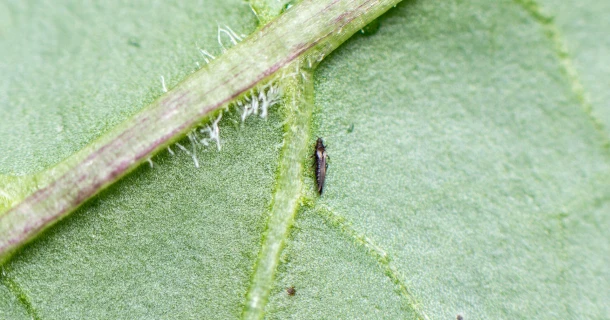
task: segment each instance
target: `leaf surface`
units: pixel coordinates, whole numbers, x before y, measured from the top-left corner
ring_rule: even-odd
[[[321,63],[314,75],[311,143],[318,135],[326,141],[330,161],[324,194],[316,197],[313,172],[304,165],[300,207],[281,254],[265,315],[270,318],[364,317],[369,318],[496,318],[604,318],[609,312],[606,301],[610,300],[609,202],[610,160],[607,144],[608,106],[604,84],[603,52],[610,48],[594,36],[604,26],[603,3],[593,1],[574,10],[561,10],[550,0],[533,9],[531,2],[470,0],[442,2],[407,1],[379,19],[379,31],[354,37]],[[143,166],[95,198],[35,241],[3,266],[0,305],[9,318],[71,319],[88,318],[237,318],[243,313],[263,249],[272,207],[281,181],[285,113],[275,110],[267,120],[250,118],[243,124],[235,111],[221,121],[222,150],[207,149],[198,154],[202,167],[196,170],[189,155],[161,153],[153,159],[154,167]],[[162,94],[159,76],[164,74],[168,87],[179,82],[203,61],[196,45],[220,55],[215,39],[217,23],[226,24],[238,32],[253,32],[256,18],[239,2],[175,4],[144,2],[93,8],[78,4],[32,7],[8,3],[0,27],[2,59],[2,107],[0,168],[4,174],[32,174],[65,158]],[[537,12],[557,15],[557,22],[541,19]],[[295,286],[296,294],[289,297],[285,288]]]
[[[584,96],[584,102],[593,119],[601,124],[605,130],[607,136],[610,131],[610,93],[607,89],[610,84],[610,39],[604,35],[610,26],[610,21],[605,18],[610,10],[610,3],[592,0],[582,1],[570,1],[542,0],[539,6],[539,11],[543,16],[552,18],[546,24],[547,28],[556,31],[558,39],[566,54],[566,62],[573,67],[575,77],[570,80],[580,82]]]
[[[397,269],[413,297],[413,307],[425,317],[445,319],[461,314],[467,318],[538,318],[575,317],[602,318],[609,310],[601,301],[608,299],[608,238],[604,231],[608,225],[608,152],[605,133],[599,131],[583,107],[546,31],[530,13],[514,2],[470,1],[459,5],[424,2],[405,3],[383,17],[379,32],[371,37],[360,36],[337,51],[319,67],[315,85],[320,135],[326,139],[331,160],[326,190],[318,203],[386,252],[389,266]],[[305,267],[288,262],[285,278]],[[286,255],[300,261],[306,253],[289,251]]]

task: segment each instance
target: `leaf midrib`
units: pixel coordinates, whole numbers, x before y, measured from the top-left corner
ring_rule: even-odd
[[[570,57],[567,53],[566,47],[561,37],[557,28],[552,21],[544,17],[539,10],[539,6],[534,1],[520,0],[513,0],[517,3],[523,6],[526,11],[531,14],[535,21],[539,22],[548,33],[548,35],[555,45],[555,50],[561,65],[563,68],[570,84],[572,90],[578,98],[580,105],[592,122],[595,128],[603,137],[607,144],[608,139],[607,135],[603,129],[599,120],[592,115],[591,111],[593,107],[590,102],[587,94],[579,79],[578,74]],[[337,226],[335,227],[343,233],[346,233],[356,239],[359,238],[344,228]],[[328,221],[335,222],[332,217],[332,210],[325,208],[329,211],[326,213]],[[277,176],[278,181],[282,179],[281,174]],[[606,143],[605,151],[609,150]],[[533,3],[536,6],[528,6]],[[380,259],[384,257],[380,255]],[[23,303],[22,299],[18,299]],[[285,154],[283,152],[281,156]]]
[[[119,179],[156,153],[162,150],[232,100],[272,76],[275,72],[297,60],[313,62],[326,55],[369,22],[396,4],[399,0],[356,0],[344,1],[322,0],[308,0],[300,3],[274,21],[268,24],[204,68],[191,75],[170,92],[81,151],[47,172],[45,186],[0,217],[0,258],[5,260],[18,248],[73,211],[85,201]]]

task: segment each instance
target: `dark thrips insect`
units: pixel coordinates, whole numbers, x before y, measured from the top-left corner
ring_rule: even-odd
[[[315,169],[316,179],[318,190],[317,188],[319,194],[322,194],[324,185],[327,167],[328,166],[327,161],[327,156],[324,144],[322,139],[318,138],[316,142],[315,150],[313,156],[315,160]]]

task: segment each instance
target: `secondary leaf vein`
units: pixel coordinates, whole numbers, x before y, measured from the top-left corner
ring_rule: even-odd
[[[319,215],[330,225],[336,228],[353,239],[355,243],[365,248],[369,255],[375,258],[387,277],[398,287],[400,294],[407,302],[409,307],[411,308],[418,319],[428,319],[428,317],[422,309],[421,304],[410,291],[400,275],[400,273],[392,263],[389,254],[378,245],[374,243],[372,239],[359,232],[343,217],[337,214],[325,205],[316,206],[315,212]]]
[[[30,299],[17,282],[16,282],[8,275],[8,271],[6,267],[1,267],[0,276],[0,282],[16,297],[19,302],[24,308],[30,317],[35,320],[39,320],[41,319],[38,315],[32,304]]]
[[[293,76],[282,81],[285,93],[284,100],[285,119],[283,147],[281,151],[275,188],[266,230],[247,297],[243,315],[243,319],[259,319],[263,317],[266,303],[273,284],[274,276],[278,265],[281,252],[298,208],[302,185],[302,174],[304,162],[307,156],[308,145],[310,138],[310,125],[313,109],[313,86],[311,70],[303,70],[298,63],[293,67]]]
[[[604,148],[609,151],[610,145],[610,139],[605,132],[603,123],[594,115],[593,108],[589,95],[586,91],[581,81],[577,70],[573,62],[565,42],[561,35],[560,31],[553,21],[553,18],[546,15],[536,1],[532,0],[513,0],[519,5],[537,22],[541,25],[546,35],[552,42],[561,66],[567,77],[572,91],[573,91],[581,107],[593,124],[594,128],[600,133],[604,140]]]

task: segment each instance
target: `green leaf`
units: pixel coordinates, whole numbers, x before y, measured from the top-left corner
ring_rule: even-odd
[[[489,318],[604,318],[607,312],[609,276],[608,217],[609,154],[605,132],[600,132],[583,107],[556,49],[556,35],[550,35],[528,9],[511,2],[501,4],[482,1],[454,6],[422,1],[401,6],[382,18],[380,31],[372,37],[359,36],[340,48],[317,71],[315,91],[320,136],[325,137],[332,160],[325,193],[316,206],[327,208],[330,213],[304,211],[305,219],[333,220],[335,215],[349,221],[348,229],[353,229],[387,253],[387,266],[399,270],[401,281],[411,292],[405,298],[420,314],[437,319],[454,318],[458,313],[472,319]],[[308,284],[307,279],[325,276],[313,270],[306,272],[300,263],[313,259],[314,252],[300,248],[298,242],[314,242],[315,232],[302,229],[294,251],[287,247],[285,273],[278,276],[282,287],[292,282]],[[278,308],[286,308],[280,319],[303,308],[291,300],[277,298]],[[370,291],[359,296],[361,305],[382,293]],[[341,289],[331,286],[321,289],[336,292]],[[316,279],[321,283],[332,283],[332,279]],[[338,262],[335,268],[350,268]],[[322,312],[309,306],[307,312]],[[306,290],[304,299],[313,298]]]
[[[283,91],[300,101],[291,83],[301,76],[310,84],[311,71],[321,59],[349,37],[395,4],[398,0],[384,0],[373,3],[363,0],[343,3],[326,0],[315,0],[300,3],[293,9],[269,23],[238,45],[242,38],[228,27],[218,27],[218,42],[225,52],[226,48],[221,38],[225,35],[235,47],[217,59],[204,49],[199,50],[208,65],[195,72],[168,92],[163,75],[161,79],[164,95],[72,156],[35,177],[36,187],[16,195],[6,192],[9,202],[24,199],[0,217],[0,263],[4,261],[21,246],[73,211],[84,202],[147,160],[153,167],[152,156],[166,149],[173,155],[170,145],[174,143],[184,152],[192,156],[196,169],[200,166],[196,155],[198,146],[208,146],[212,141],[220,148],[218,123],[221,119],[223,110],[228,112],[232,106],[242,111],[242,121],[253,113],[266,118],[269,108],[280,102]],[[297,145],[287,144],[291,154],[284,154],[286,159],[304,152],[308,113],[295,117],[296,122],[286,122],[288,131],[295,132]],[[176,140],[186,135],[192,147],[190,152]],[[294,109],[290,103],[284,103],[289,113]],[[292,171],[291,178],[298,178],[299,170]],[[19,189],[10,184],[7,189],[12,190]],[[207,128],[202,126],[207,121]]]
[[[402,3],[378,20],[379,27],[353,37],[301,80],[288,79],[283,105],[266,119],[251,117],[242,123],[238,109],[224,115],[220,124],[222,149],[208,148],[198,152],[199,169],[188,154],[162,152],[153,158],[154,166],[143,165],[87,203],[16,254],[1,270],[0,318],[81,319],[289,317],[300,318],[456,318],[604,318],[609,314],[610,282],[609,210],[610,154],[608,147],[607,59],[610,46],[603,38],[606,4],[590,0],[581,5],[548,2],[475,0],[442,2],[420,0]],[[229,26],[238,33],[253,33],[256,19],[242,2],[172,4],[143,2],[94,8],[80,4],[0,4],[0,104],[3,116],[0,120],[0,171],[4,174],[0,197],[8,199],[37,186],[37,173],[69,156],[164,94],[158,77],[163,75],[170,89],[186,78],[203,61],[198,46],[219,57],[222,53],[215,42],[217,24]],[[317,196],[310,156],[316,136],[324,138],[330,159],[324,194]]]
[[[556,46],[561,50],[562,63],[566,64],[572,81],[583,82],[575,87],[578,94],[582,94],[582,102],[593,119],[606,129],[606,137],[610,131],[610,93],[607,89],[610,84],[610,66],[608,59],[610,52],[610,39],[604,36],[604,30],[610,29],[610,22],[603,13],[610,11],[610,3],[592,0],[584,1],[567,1],[546,0],[541,2],[540,13],[553,19],[547,19],[543,25],[547,31],[551,31],[555,33]]]

